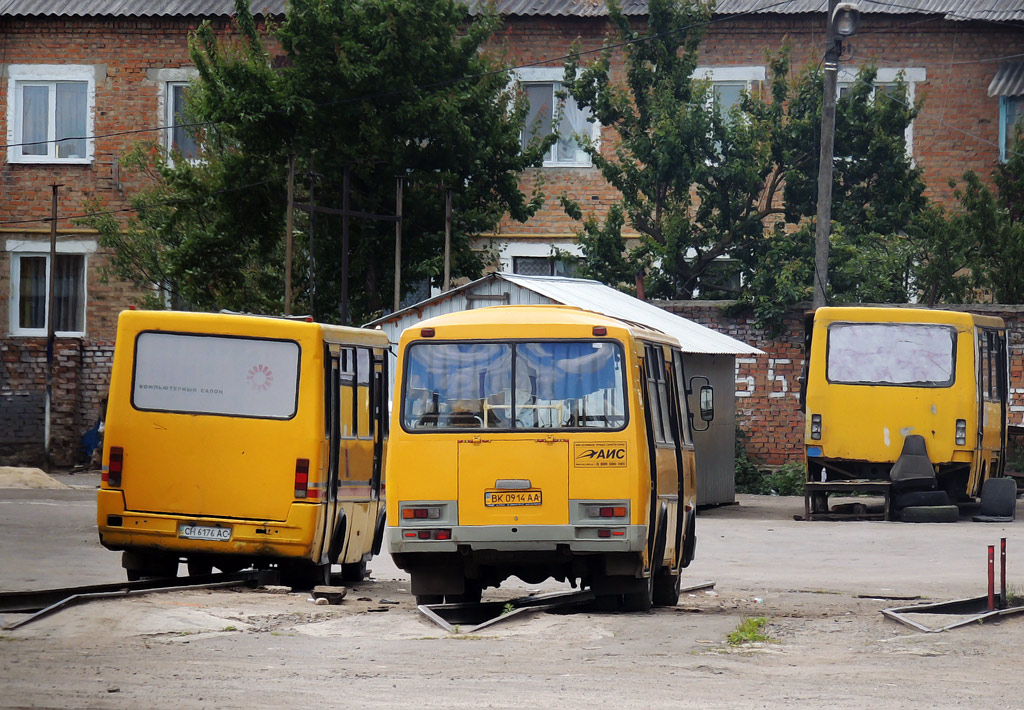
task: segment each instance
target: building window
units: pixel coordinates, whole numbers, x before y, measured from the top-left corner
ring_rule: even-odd
[[[591,158],[583,149],[579,139],[584,136],[596,142],[600,134],[598,124],[592,120],[589,109],[579,107],[571,97],[559,99],[557,95],[562,88],[561,80],[564,73],[562,68],[524,68],[517,72],[517,77],[529,103],[529,109],[520,143],[524,149],[539,138],[553,132],[558,134],[558,139],[545,157],[543,165],[547,167],[590,167]]]
[[[95,83],[95,70],[91,67],[64,65],[13,65],[8,68],[8,101],[7,122],[8,162],[33,163],[87,163],[92,160],[93,150],[92,138]]]
[[[575,277],[578,270],[578,260],[568,260],[555,257],[517,256],[513,258],[513,273],[522,275],[541,276]]]
[[[48,302],[50,270],[48,242],[7,240],[6,248],[10,255],[11,270],[9,315],[10,330],[13,335],[45,336],[47,331]],[[62,336],[82,335],[85,331],[86,278],[88,253],[96,251],[95,240],[58,242],[53,271],[54,323],[55,332]]]
[[[747,82],[737,81],[712,81],[712,87],[711,98],[712,107],[724,117],[728,117],[733,107],[739,105],[743,93],[749,89]]]
[[[166,125],[170,127],[167,132],[168,152],[173,155],[178,153],[187,160],[196,160],[199,156],[199,150],[195,135],[195,128],[189,124],[194,123],[186,111],[186,97],[189,84],[185,81],[173,81],[166,84],[166,113],[165,117]]]
[[[1016,136],[1016,126],[1024,117],[1024,95],[1000,97],[1000,136],[999,145],[1001,162],[1006,162],[1009,158],[1011,153],[1020,150],[1015,146]]]
[[[879,68],[873,86],[872,98],[880,92],[896,101],[895,94],[898,79],[902,77],[907,89],[906,104],[913,106],[915,99],[915,85],[926,80],[926,70],[922,68]],[[858,69],[840,69],[838,80],[839,99],[844,97],[849,91],[857,76]],[[907,126],[905,133],[906,152],[908,156],[913,156],[913,122]]]

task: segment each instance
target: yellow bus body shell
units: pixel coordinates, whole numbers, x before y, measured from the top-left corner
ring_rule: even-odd
[[[103,466],[108,470],[112,445],[123,448],[122,486],[114,490],[104,481],[98,495],[97,522],[102,543],[112,549],[148,548],[170,551],[318,560],[323,553],[324,500],[295,499],[296,459],[309,459],[309,490],[323,491],[327,483],[328,441],[325,432],[324,377],[324,343],[342,343],[386,350],[388,338],[381,332],[286,319],[228,314],[132,311],[120,314],[105,424]],[[300,349],[298,394],[294,416],[287,420],[140,410],[132,406],[135,340],[143,331],[280,340],[297,343]],[[348,541],[338,562],[357,562],[371,551],[378,501],[362,489],[346,501],[343,471],[338,503],[349,519]],[[226,543],[178,538],[178,524],[232,526],[232,538]],[[110,517],[122,519],[118,527],[107,524]]]

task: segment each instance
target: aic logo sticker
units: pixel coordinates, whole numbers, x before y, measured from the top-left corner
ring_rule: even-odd
[[[576,442],[574,450],[574,467],[626,467],[627,463],[626,448],[626,442]]]

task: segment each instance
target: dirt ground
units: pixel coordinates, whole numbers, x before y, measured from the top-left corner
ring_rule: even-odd
[[[685,594],[677,607],[638,614],[581,612],[524,614],[473,634],[446,632],[418,612],[408,592],[408,579],[384,555],[371,562],[371,579],[352,587],[340,606],[315,606],[305,594],[275,594],[246,590],[197,590],[91,602],[0,634],[0,707],[175,708],[329,707],[514,708],[582,707],[725,708],[1019,708],[1024,700],[1022,635],[1024,615],[940,633],[922,633],[882,617],[882,608],[911,603],[895,597],[917,597],[936,601],[983,595],[986,581],[986,546],[1007,537],[1010,588],[1024,592],[1024,519],[1010,524],[911,524],[876,522],[796,522],[803,499],[739,496],[739,504],[704,511],[698,519],[698,555],[683,584],[715,581],[714,591]],[[101,549],[95,535],[94,477],[60,476],[64,489],[0,489],[0,590],[15,590],[123,580],[118,554]],[[766,617],[770,642],[731,647],[726,636],[747,617]],[[535,590],[568,589],[552,583],[532,587],[520,583],[485,592],[485,599],[508,599]]]

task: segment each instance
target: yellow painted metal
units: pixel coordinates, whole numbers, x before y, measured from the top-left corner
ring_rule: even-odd
[[[981,327],[1004,331],[1003,319],[952,311],[903,308],[827,307],[816,310],[806,386],[805,444],[820,449],[822,458],[879,463],[894,463],[899,456],[907,435],[916,434],[924,437],[929,457],[933,463],[971,462],[971,478],[967,491],[975,496],[979,490],[984,462],[1001,455],[1003,431],[999,404],[990,402],[980,405],[978,383],[976,330]],[[949,386],[896,386],[836,383],[829,382],[826,373],[829,326],[835,323],[890,323],[943,324],[955,329],[956,358],[953,383]],[[954,443],[957,419],[966,421],[967,441],[963,446]],[[811,439],[812,415],[821,416],[821,439]],[[979,446],[979,430],[985,443]],[[979,411],[984,416],[979,428]]]
[[[322,500],[328,488],[329,446],[325,421],[325,344],[359,345],[382,352],[389,346],[383,332],[286,319],[226,314],[126,311],[119,318],[105,426],[103,466],[108,468],[111,447],[122,447],[124,455],[121,491],[114,491],[104,482],[98,498],[98,523],[101,539],[110,547],[143,546],[196,552],[225,552],[225,547],[216,543],[178,539],[174,521],[228,521],[238,529],[287,529],[288,535],[255,534],[251,541],[233,537],[232,553],[295,556],[318,560],[337,516],[333,504]],[[139,410],[131,405],[136,337],[148,331],[277,340],[297,343],[300,354],[296,414],[287,420]],[[351,509],[347,536],[358,537],[358,544],[345,546],[357,558],[371,550],[379,500],[370,495],[373,440],[370,434],[362,439],[340,439],[338,505]],[[296,459],[309,459],[308,488],[321,494],[319,499],[295,497]],[[107,515],[125,516],[124,529],[107,525]],[[346,500],[368,501],[355,510]],[[136,515],[155,522],[148,529]],[[345,482],[366,482],[362,487],[345,486]],[[129,519],[136,528],[128,532]],[[369,411],[369,400],[360,403]]]

